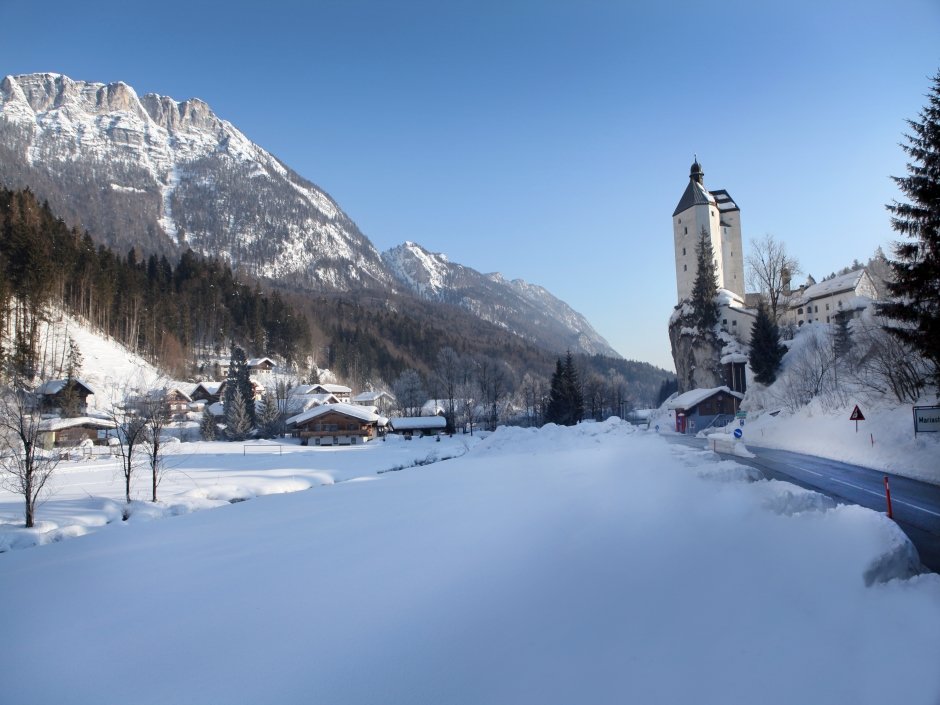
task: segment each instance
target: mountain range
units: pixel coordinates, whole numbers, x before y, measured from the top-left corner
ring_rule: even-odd
[[[320,292],[369,292],[415,296],[428,302],[459,307],[546,350],[620,357],[580,314],[539,286],[476,271],[409,242],[381,254],[332,197],[242,134],[233,124],[217,116],[205,102],[194,98],[180,102],[155,94],[140,96],[124,82],[107,84],[76,81],[60,74],[42,73],[5,77],[0,84],[0,184],[10,188],[29,188],[69,223],[91,232],[98,240],[120,251],[134,247],[146,252],[178,256],[186,247],[205,255],[220,256],[250,275],[296,289]]]

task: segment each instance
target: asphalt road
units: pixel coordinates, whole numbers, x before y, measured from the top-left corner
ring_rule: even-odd
[[[759,469],[767,478],[787,481],[827,495],[839,502],[856,504],[881,512],[886,512],[884,477],[888,474],[894,519],[905,532],[917,549],[923,564],[932,571],[940,573],[940,486],[935,485],[842,462],[792,452],[758,447],[747,444],[747,448],[758,457],[752,459],[728,455],[736,461]],[[707,441],[693,437],[663,434],[665,439],[699,448],[705,447]]]

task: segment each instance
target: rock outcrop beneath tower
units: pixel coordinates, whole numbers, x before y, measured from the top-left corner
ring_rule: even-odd
[[[682,303],[676,310],[670,319],[669,330],[671,349],[678,380],[678,390],[680,394],[693,389],[718,387],[726,384],[723,366],[721,361],[725,344],[715,330],[703,331],[695,326],[692,320],[691,306],[687,303]]]

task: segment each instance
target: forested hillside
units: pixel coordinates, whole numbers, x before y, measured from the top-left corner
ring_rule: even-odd
[[[260,353],[276,356],[290,364],[309,349],[309,326],[304,318],[285,303],[277,292],[268,294],[237,280],[228,265],[186,251],[174,265],[164,256],[140,257],[133,248],[123,256],[95,243],[89,234],[68,227],[28,191],[0,190],[0,350],[14,370],[29,377],[35,374],[38,355],[37,328],[47,306],[56,305],[86,320],[89,324],[177,375],[184,375],[199,351],[226,350],[233,339]]]
[[[0,190],[0,366],[29,377],[39,372],[38,325],[50,306],[63,309],[162,367],[174,378],[195,378],[213,374],[199,365],[210,358],[226,358],[233,340],[254,355],[272,356],[303,379],[313,366],[328,368],[353,387],[388,386],[405,370],[414,369],[429,381],[429,394],[434,391],[432,382],[439,352],[448,347],[463,359],[499,365],[507,371],[510,388],[522,384],[524,379],[547,380],[561,351],[548,351],[477,317],[458,306],[419,300],[409,295],[366,291],[320,294],[263,285],[249,275],[233,271],[227,263],[187,251],[174,263],[165,256],[135,251],[119,254],[96,242],[90,234],[69,227],[29,191]],[[652,404],[663,381],[672,374],[647,364],[607,357],[575,355],[587,386],[601,387],[615,378],[637,404]]]

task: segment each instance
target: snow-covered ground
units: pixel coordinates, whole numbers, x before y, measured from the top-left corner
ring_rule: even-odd
[[[817,400],[793,414],[783,410],[775,418],[766,413],[747,420],[744,430],[747,445],[784,449],[842,461],[940,484],[940,433],[914,435],[912,405],[869,405],[863,399],[857,402],[866,419],[857,423],[849,419],[856,404],[852,403],[840,408],[826,411]]]
[[[0,662],[2,701],[30,703],[130,701],[136,703],[714,703],[895,703],[936,705],[940,697],[940,575],[915,573],[912,550],[900,530],[881,514],[854,506],[835,506],[824,497],[782,482],[755,480],[750,469],[613,421],[570,428],[502,429],[484,439],[374,443],[357,449],[242,449],[241,444],[180,444],[179,463],[162,488],[167,507],[182,505],[183,515],[145,522],[145,504],[87,536],[0,555],[0,623],[7,648]],[[57,494],[39,510],[39,520],[59,522],[120,498],[120,480],[79,463],[57,479]],[[392,472],[378,471],[461,452],[459,458]],[[5,495],[0,510],[9,516],[12,499]],[[226,499],[252,495],[252,500],[229,505]],[[192,512],[211,500],[225,506]]]

